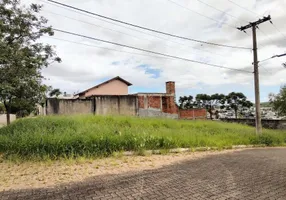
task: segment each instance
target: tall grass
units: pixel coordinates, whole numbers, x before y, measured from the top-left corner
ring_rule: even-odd
[[[262,144],[270,146],[277,146],[286,144],[286,131],[282,131],[264,130],[263,136],[256,136],[254,128],[237,124],[231,124],[213,121],[187,121],[159,119],[124,117],[81,116],[51,116],[44,117],[21,119],[6,127],[0,128],[0,153],[4,158],[15,157],[23,159],[44,159],[73,158],[81,156],[88,157],[108,156],[114,152],[125,151],[137,151],[159,149],[167,149],[181,147],[214,147],[223,148],[228,146],[237,145]]]

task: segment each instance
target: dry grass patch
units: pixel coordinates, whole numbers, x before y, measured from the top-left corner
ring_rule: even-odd
[[[49,187],[54,187],[60,184],[83,181],[88,178],[101,175],[125,173],[132,171],[139,171],[159,168],[168,165],[179,163],[183,161],[200,158],[210,155],[229,153],[241,150],[225,150],[227,151],[197,152],[161,155],[141,156],[126,156],[112,157],[92,160],[83,158],[72,160],[49,161],[41,162],[24,162],[18,163],[6,161],[2,161],[0,164],[0,191],[12,189],[14,190],[21,189]]]

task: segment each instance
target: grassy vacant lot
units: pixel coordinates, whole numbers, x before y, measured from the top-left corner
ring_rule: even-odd
[[[2,154],[2,158],[9,159],[15,158],[20,159],[55,159],[64,158],[108,156],[115,152],[126,151],[134,151],[141,152],[145,150],[162,149],[167,149],[181,147],[185,148],[194,147],[217,147],[221,149],[235,145],[263,144],[269,146],[281,146],[286,144],[286,131],[279,131],[265,130],[262,136],[256,136],[254,128],[242,125],[211,121],[185,121],[161,119],[122,117],[81,116],[53,116],[51,117],[45,117],[21,119],[13,123],[9,126],[0,128],[0,154]]]

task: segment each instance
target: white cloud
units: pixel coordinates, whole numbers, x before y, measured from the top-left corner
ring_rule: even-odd
[[[119,75],[125,78],[136,86],[141,87],[153,87],[157,85],[163,86],[165,81],[174,80],[178,89],[198,89],[204,84],[204,88],[211,87],[218,87],[222,88],[229,84],[234,84],[238,87],[253,84],[253,76],[249,74],[239,73],[194,63],[169,59],[160,59],[152,57],[135,55],[71,43],[47,38],[42,41],[55,45],[58,54],[64,62],[52,66],[44,71],[44,75],[50,79],[49,83],[56,87],[64,88],[70,92],[80,90],[102,79]],[[222,48],[214,46],[203,45],[133,28],[142,32],[137,32],[129,29],[102,21],[97,18],[83,15],[39,1],[35,2],[44,4],[42,15],[49,19],[49,22],[53,27],[106,40],[141,48],[205,62],[221,65],[228,67],[252,71],[252,65],[253,55],[250,51]],[[132,0],[128,1],[110,0],[93,1],[85,0],[80,1],[62,0],[61,2],[104,15],[132,23],[192,38],[233,45],[251,47],[252,43],[251,31],[248,29],[248,35],[226,25],[222,25],[173,4],[166,0],[153,0],[148,1]],[[224,0],[212,0],[204,1],[236,17],[234,18],[223,14],[195,0],[173,0],[180,4],[221,22],[225,22],[232,26],[244,25],[249,21],[258,19],[258,17]],[[286,38],[268,22],[259,26],[264,33],[258,31],[259,51],[259,58],[264,59],[276,54],[283,53],[286,46]],[[284,24],[286,14],[283,9],[286,5],[286,0],[240,0],[239,4],[250,9],[259,15],[272,14],[273,21],[282,33],[286,34],[286,28]],[[274,59],[261,66],[261,79],[262,91],[264,85],[280,86],[286,76],[286,72],[281,65],[283,59]],[[147,54],[138,51],[68,35],[56,32],[55,37],[91,45],[136,53]],[[159,79],[155,79],[142,68],[137,67],[143,64],[149,65],[153,69],[161,70]],[[67,16],[90,23],[86,24],[50,13],[51,12]],[[36,1],[26,0],[21,1],[26,4]],[[112,62],[118,62],[118,65],[113,65]]]

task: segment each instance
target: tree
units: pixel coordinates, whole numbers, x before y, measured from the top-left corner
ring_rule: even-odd
[[[286,85],[285,85],[281,87],[279,94],[276,95],[272,93],[269,95],[270,103],[273,107],[274,110],[277,111],[279,116],[285,116],[286,114]]]
[[[59,90],[61,89],[54,89],[50,91],[49,96],[52,97],[56,96],[57,97],[63,93]]]
[[[24,103],[34,105],[39,102],[43,101],[48,87],[42,83],[43,77],[41,74],[41,69],[48,66],[54,61],[58,62],[62,61],[56,55],[51,45],[39,43],[36,42],[41,36],[46,35],[52,36],[54,34],[51,27],[45,27],[47,20],[43,17],[38,16],[41,9],[40,5],[33,4],[28,8],[20,6],[20,0],[2,0],[0,3],[0,84],[0,101],[4,103],[7,115],[7,124],[10,124],[10,117],[11,107],[15,101],[21,105]]]
[[[179,99],[179,108],[182,109],[190,109],[194,107],[194,100],[193,96],[189,95],[191,96],[181,96]]]
[[[226,97],[227,107],[233,109],[235,113],[235,117],[236,119],[238,115],[238,111],[243,108],[249,108],[254,105],[253,104],[253,103],[247,100],[246,96],[242,93],[230,92]]]
[[[15,99],[12,103],[10,113],[12,114],[14,114],[18,117],[25,117],[31,114],[32,112],[36,112],[37,110],[37,108],[36,103],[32,103],[30,99],[28,101],[24,99]]]
[[[205,108],[210,115],[211,120],[212,119],[214,107],[223,107],[225,102],[225,95],[216,93],[216,94],[211,95],[203,94],[199,94],[196,96],[196,100],[195,103],[198,108]]]

